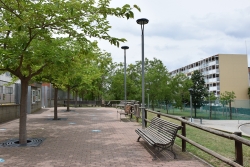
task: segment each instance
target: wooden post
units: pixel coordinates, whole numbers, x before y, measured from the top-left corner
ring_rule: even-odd
[[[147,109],[146,108],[144,109],[145,113],[145,119],[147,119]],[[144,119],[145,123],[145,127],[147,127],[147,121],[145,120]]]
[[[182,130],[182,136],[186,137],[186,124],[183,122],[181,122]],[[186,142],[183,138],[182,141],[182,152],[186,152]],[[185,120],[185,117],[183,117],[181,118]]]
[[[240,142],[235,140],[235,162],[243,166],[243,156],[242,143]],[[241,137],[242,135],[242,133],[240,132],[234,132],[234,134]]]
[[[162,116],[159,114],[157,114],[157,117],[160,118]],[[159,112],[160,114],[160,111],[156,111]]]
[[[132,119],[132,111],[134,106],[131,105],[130,112],[130,119]]]

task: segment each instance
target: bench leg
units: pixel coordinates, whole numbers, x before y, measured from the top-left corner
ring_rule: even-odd
[[[172,145],[170,151],[173,153],[174,157],[174,159],[176,159],[176,155],[173,150],[173,149]]]
[[[138,140],[142,137],[140,135],[137,140],[138,143],[140,141]]]

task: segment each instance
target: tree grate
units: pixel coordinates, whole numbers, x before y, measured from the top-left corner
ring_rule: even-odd
[[[28,138],[27,140],[27,144],[24,145],[20,144],[19,143],[19,139],[10,139],[2,143],[0,143],[0,148],[3,147],[36,147],[40,145],[45,139],[46,138]]]
[[[60,121],[61,120],[65,121],[69,118],[59,118],[56,120],[53,118],[47,118],[44,120],[57,121],[57,120]]]
[[[75,112],[75,110],[68,110],[70,111],[64,110],[59,110],[62,112]]]

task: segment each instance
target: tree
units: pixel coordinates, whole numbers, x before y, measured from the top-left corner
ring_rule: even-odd
[[[233,102],[236,97],[234,91],[230,92],[226,91],[225,92],[220,94],[220,102],[221,100],[223,104],[229,104],[230,114],[230,118],[232,121],[232,113],[231,106],[231,102]]]
[[[248,89],[248,94],[250,100],[250,86]]]
[[[211,101],[214,101],[218,98],[213,94],[215,93],[209,92],[207,97],[205,98],[206,102],[210,103],[209,104],[209,110],[210,116],[209,116],[211,120],[212,111],[211,108]]]
[[[128,19],[134,17],[133,8],[140,10],[138,6],[125,5],[120,8],[110,8],[109,5],[110,1],[105,1],[101,0],[97,2],[90,0],[79,1],[71,0],[64,1],[44,0],[37,1],[31,0],[22,0],[18,1],[14,0],[0,0],[0,23],[1,27],[0,36],[1,44],[0,51],[1,55],[0,62],[0,71],[8,71],[13,75],[20,79],[21,83],[20,119],[19,128],[19,144],[27,144],[26,118],[27,100],[28,87],[29,83],[34,76],[39,75],[42,71],[47,70],[49,65],[55,63],[64,59],[57,51],[61,50],[60,45],[60,41],[55,36],[69,37],[73,40],[76,39],[83,43],[89,43],[89,37],[97,37],[108,41],[112,44],[119,46],[119,42],[125,42],[124,38],[116,38],[109,35],[108,32],[111,27],[107,20],[107,16],[125,17]]]
[[[172,97],[172,101],[176,102],[175,103],[175,107],[181,107],[179,108],[183,109],[183,103],[189,101],[189,93],[188,89],[192,86],[193,83],[192,82],[185,74],[181,73],[178,74],[171,78],[170,83],[170,88]]]
[[[164,98],[164,93],[163,93],[165,90],[166,84],[169,80],[169,74],[167,69],[164,65],[161,60],[154,58],[152,59],[154,60],[150,60],[146,58],[145,61],[145,92],[148,91],[150,98],[150,99],[152,106],[152,110],[154,110],[154,107],[156,103],[156,101]]]
[[[205,86],[205,82],[204,77],[201,73],[201,72],[197,70],[191,75],[191,79],[193,83],[193,86],[191,88],[193,89],[192,94],[192,104],[195,110],[195,119],[196,117],[196,109],[202,106],[203,106],[205,97],[207,96],[208,92],[206,87]]]

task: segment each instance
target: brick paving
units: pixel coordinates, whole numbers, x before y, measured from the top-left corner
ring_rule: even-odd
[[[53,116],[53,108],[43,109],[36,113],[28,115],[27,124],[27,134],[28,138],[46,138],[44,142],[38,147],[8,147],[0,148],[0,158],[4,159],[4,162],[0,162],[0,166],[7,167],[80,167],[84,166],[89,167],[147,167],[145,166],[154,167],[166,166],[177,167],[205,167],[209,165],[201,161],[190,154],[185,152],[181,152],[180,148],[175,145],[174,149],[177,154],[177,159],[173,159],[172,152],[164,151],[159,154],[156,160],[152,160],[154,149],[141,139],[140,142],[136,142],[138,136],[134,129],[142,127],[137,123],[124,118],[120,121],[115,108],[74,108],[69,112],[65,112],[65,108],[58,107],[58,117],[64,119],[58,120],[52,120]],[[12,138],[18,138],[19,120],[15,120],[0,125],[0,143]]]

